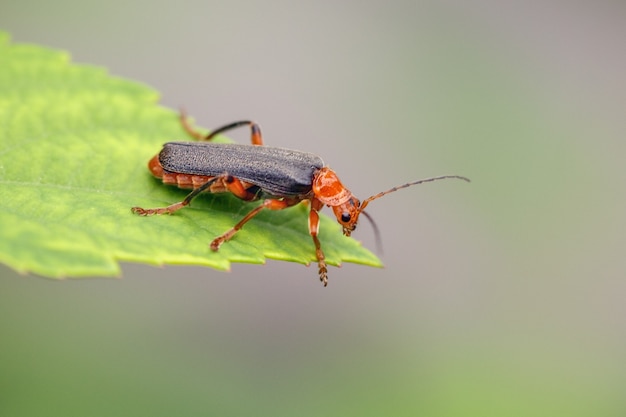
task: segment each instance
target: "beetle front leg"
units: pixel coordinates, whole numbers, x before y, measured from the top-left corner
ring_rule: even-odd
[[[180,122],[187,133],[194,138],[201,141],[210,141],[217,135],[226,131],[234,129],[243,126],[250,126],[251,134],[251,143],[254,145],[263,145],[263,141],[261,131],[259,125],[255,122],[246,120],[234,122],[216,129],[211,132],[210,134],[206,135],[194,129],[189,122],[186,113],[181,108],[180,117]]]
[[[323,208],[323,203],[315,198],[311,199],[311,207],[309,215],[309,232],[314,242],[316,249],[316,256],[318,263],[318,271],[320,279],[325,288],[328,284],[327,266],[325,260],[325,256],[321,248],[321,244],[318,238],[319,224],[319,216],[318,211]]]

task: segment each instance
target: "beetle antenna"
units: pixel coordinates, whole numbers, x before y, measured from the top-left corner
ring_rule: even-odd
[[[381,235],[378,227],[374,220],[367,212],[361,211],[361,214],[365,215],[365,216],[370,223],[374,231],[375,236],[376,248],[378,253],[383,254],[383,251]]]
[[[467,182],[471,181],[467,178],[462,176],[454,175],[445,175],[443,176],[433,177],[411,182],[398,186],[394,187],[390,189],[379,193],[368,198],[362,202],[359,208],[359,212],[363,212],[363,210],[370,202],[383,196],[401,189],[409,187],[415,185],[427,182],[437,181],[438,180],[454,178],[463,180]]]

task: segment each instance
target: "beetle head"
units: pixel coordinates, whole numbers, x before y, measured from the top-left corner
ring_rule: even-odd
[[[451,175],[428,178],[400,185],[374,195],[361,202],[346,188],[342,184],[334,171],[327,167],[323,167],[316,174],[313,181],[312,188],[313,193],[316,199],[322,203],[331,207],[337,219],[338,223],[342,226],[344,235],[349,236],[355,230],[360,214],[364,214],[372,224],[378,241],[380,240],[378,228],[371,217],[364,211],[365,207],[372,201],[403,188],[427,182],[450,178],[456,178],[470,182],[466,177]]]
[[[312,188],[315,198],[322,203],[331,207],[338,221],[342,225],[344,235],[349,236],[356,226],[360,212],[360,201],[343,185],[334,171],[327,167],[322,167],[316,174],[313,181]]]
[[[339,205],[331,206],[339,224],[343,227],[343,235],[350,236],[352,231],[354,231],[356,227],[361,210],[360,209],[360,201],[355,197],[352,194],[347,201]]]

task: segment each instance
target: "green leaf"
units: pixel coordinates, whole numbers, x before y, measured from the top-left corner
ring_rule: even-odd
[[[30,272],[49,277],[116,276],[121,272],[117,261],[203,265],[225,270],[234,262],[262,263],[267,258],[297,262],[306,264],[315,260],[314,246],[308,233],[306,205],[301,205],[281,211],[260,213],[217,252],[210,251],[208,244],[212,239],[226,231],[255,206],[226,194],[198,196],[190,206],[170,216],[141,217],[130,212],[132,206],[159,207],[182,200],[189,192],[164,185],[151,176],[147,168],[147,161],[159,151],[164,142],[186,138],[175,111],[157,105],[158,93],[145,85],[108,75],[106,70],[92,66],[71,64],[68,54],[34,45],[10,44],[8,35],[0,31],[0,236],[0,261],[21,272]],[[343,236],[337,223],[323,216],[320,227],[320,239],[330,265],[351,262],[374,266],[382,265],[376,257],[354,240]]]

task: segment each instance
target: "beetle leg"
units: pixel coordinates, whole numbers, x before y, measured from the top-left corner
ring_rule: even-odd
[[[229,192],[233,194],[237,197],[245,201],[253,201],[258,199],[259,191],[259,187],[255,186],[251,186],[246,188],[241,181],[237,178],[230,175],[224,175],[224,183]]]
[[[180,209],[190,204],[191,200],[195,197],[202,192],[206,190],[216,181],[222,177],[214,177],[199,187],[195,189],[189,194],[186,197],[183,201],[176,203],[166,207],[158,208],[146,209],[139,207],[134,207],[130,210],[134,213],[144,216],[166,214],[171,214]]]
[[[231,239],[244,225],[246,223],[264,209],[277,210],[281,210],[299,203],[301,201],[296,198],[286,198],[281,200],[271,199],[267,199],[263,201],[263,203],[256,207],[250,212],[232,228],[222,235],[214,239],[210,244],[211,250],[216,251],[218,250],[221,244]]]
[[[214,130],[210,134],[206,135],[194,129],[189,122],[186,113],[181,109],[180,116],[180,121],[183,127],[188,134],[198,140],[205,141],[210,141],[217,135],[226,131],[234,129],[243,126],[250,126],[251,132],[251,143],[254,145],[263,145],[263,142],[260,128],[258,124],[252,121],[247,120],[234,122]]]
[[[319,222],[319,216],[318,211],[323,208],[323,203],[314,197],[311,201],[311,209],[309,213],[309,232],[314,242],[316,249],[316,256],[318,263],[318,269],[320,280],[325,287],[328,284],[327,267],[325,260],[325,256],[322,250],[320,242],[318,238]]]

